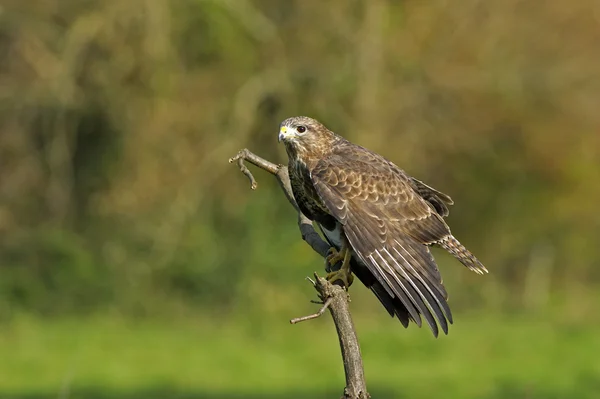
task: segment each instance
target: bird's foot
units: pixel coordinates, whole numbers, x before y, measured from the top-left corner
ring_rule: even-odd
[[[354,277],[349,268],[342,267],[340,270],[331,272],[326,275],[326,278],[330,283],[335,284],[336,281],[341,281],[347,290],[353,282]]]
[[[342,281],[346,289],[353,283],[353,276],[350,270],[350,263],[351,253],[347,246],[343,246],[339,252],[334,247],[330,247],[329,254],[326,258],[327,262],[327,271],[329,271],[326,278],[329,282],[334,283],[337,281]],[[343,262],[339,270],[331,271],[331,270],[339,261]]]
[[[339,251],[334,247],[330,247],[326,259],[326,270],[331,272],[331,268],[335,266],[338,262],[343,261],[344,259],[345,253],[344,255],[345,250],[343,247],[341,251]]]

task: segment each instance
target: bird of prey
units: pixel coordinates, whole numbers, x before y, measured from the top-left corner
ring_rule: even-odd
[[[314,119],[302,116],[285,119],[280,125],[278,140],[283,141],[289,159],[288,170],[293,194],[301,211],[320,227],[331,248],[327,257],[328,271],[341,260],[343,264],[339,270],[328,273],[327,278],[330,282],[342,281],[347,289],[353,281],[353,274],[374,293],[392,317],[396,316],[406,328],[411,320],[421,328],[423,317],[437,338],[440,327],[446,335],[453,320],[439,270],[428,246],[436,245],[448,251],[469,269],[480,274],[488,272],[483,264],[454,237],[443,218],[448,215],[448,206],[454,204],[451,198],[409,175],[389,160],[336,134]]]

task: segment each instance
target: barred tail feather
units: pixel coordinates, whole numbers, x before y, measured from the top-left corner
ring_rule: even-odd
[[[452,235],[447,235],[441,240],[436,243],[442,248],[446,250],[461,262],[465,266],[476,273],[481,274],[488,273],[488,271],[482,263]]]

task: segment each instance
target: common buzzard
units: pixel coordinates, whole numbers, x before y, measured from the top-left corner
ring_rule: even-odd
[[[331,131],[319,122],[308,117],[300,116],[287,119],[280,124],[279,140],[284,142],[289,161],[289,175],[294,196],[302,212],[319,226],[332,248],[328,257],[329,268],[342,260],[342,268],[327,275],[330,282],[341,280],[347,288],[352,282],[352,272],[373,292],[392,316],[396,316],[406,328],[411,320],[420,327],[424,318],[437,338],[439,327],[447,334],[452,317],[441,275],[428,247],[435,244],[448,251],[469,269],[480,274],[487,272],[483,264],[453,236],[443,218],[448,215],[448,206],[454,204],[450,197],[411,177],[390,161],[367,149],[352,143]]]

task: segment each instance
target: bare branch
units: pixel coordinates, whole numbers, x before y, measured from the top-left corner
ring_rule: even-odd
[[[330,297],[324,302],[322,307],[316,313],[309,315],[292,319],[290,322],[291,324],[295,324],[300,322],[309,320],[317,318],[321,316],[330,305],[334,298]]]
[[[237,162],[241,172],[245,175],[247,176],[251,183],[251,189],[254,190],[257,188],[257,184],[255,179],[251,172],[249,170],[244,163],[242,158],[239,158]]]
[[[349,295],[343,287],[333,284],[314,273],[315,280],[308,279],[314,286],[323,304],[319,311],[311,315],[293,319],[289,322],[293,324],[320,317],[328,308],[332,316],[338,334],[346,378],[346,386],[344,390],[344,399],[366,399],[370,398],[366,388],[363,365],[358,340],[349,309]],[[243,161],[247,161],[275,176],[286,197],[290,203],[298,211],[298,224],[303,240],[307,242],[313,250],[324,258],[327,256],[330,247],[315,230],[311,221],[300,210],[295,200],[290,183],[287,167],[274,164],[254,154],[247,149],[243,149],[235,156],[230,159],[230,163],[236,161],[242,173],[247,176],[251,183],[251,188],[255,189],[257,184],[252,174],[245,165]]]
[[[276,165],[257,156],[246,149],[242,149],[235,156],[229,159],[230,163],[237,161],[237,164],[243,174],[248,177],[251,183],[251,189],[257,189],[257,184],[254,177],[244,163],[245,160],[272,174],[276,174],[281,166]]]
[[[305,215],[298,211],[298,223],[299,229],[302,235],[302,239],[308,243],[314,251],[320,255],[324,258],[327,256],[330,247],[328,243],[323,240],[320,236],[315,230],[313,226],[311,221]]]
[[[283,166],[281,165],[277,165],[270,162],[258,156],[251,152],[247,149],[241,149],[234,157],[230,158],[229,162],[231,163],[240,159],[249,162],[258,167],[272,174],[277,174],[278,170]]]

